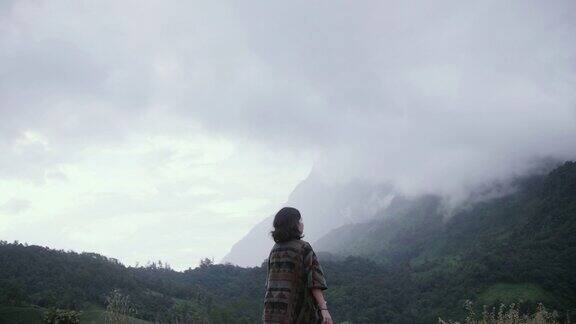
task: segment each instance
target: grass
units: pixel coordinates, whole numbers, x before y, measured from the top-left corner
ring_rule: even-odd
[[[531,283],[499,283],[491,286],[480,294],[478,299],[481,304],[491,304],[503,302],[504,303],[512,303],[518,300],[537,302],[548,302],[550,299],[548,293],[538,285]]]
[[[4,306],[0,306],[0,324],[35,324],[37,323],[41,324],[42,322],[43,309],[38,307],[26,307]]]
[[[533,313],[530,312],[522,314],[517,304],[513,303],[508,305],[501,303],[497,310],[495,307],[491,309],[484,305],[482,314],[476,314],[473,305],[471,301],[466,301],[465,308],[467,310],[468,314],[464,322],[453,321],[451,320],[445,321],[440,318],[438,320],[438,324],[560,324],[559,316],[556,311],[551,311],[545,308],[542,303],[539,303],[536,309]],[[566,323],[570,323],[568,319]]]
[[[80,319],[80,323],[95,324],[102,324],[106,323],[105,320],[105,310],[90,310],[84,311]],[[144,320],[131,317],[127,316],[122,316],[122,323],[139,324],[146,324],[151,323]]]
[[[0,324],[43,324],[43,314],[46,309],[39,307],[26,307],[4,306],[0,306]],[[88,308],[90,309],[82,310],[82,314],[80,317],[80,323],[95,324],[105,324],[105,310],[94,307]],[[123,323],[138,324],[147,324],[151,322],[131,317],[125,316]]]

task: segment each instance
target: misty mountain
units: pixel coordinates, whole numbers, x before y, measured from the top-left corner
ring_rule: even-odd
[[[403,222],[412,220],[419,215],[429,222],[447,218],[460,208],[514,192],[523,176],[514,176],[501,180],[477,185],[468,192],[462,194],[468,197],[456,206],[450,206],[449,197],[430,194],[406,196],[398,192],[391,182],[370,182],[357,179],[344,182],[332,181],[324,176],[317,166],[293,191],[285,205],[298,208],[303,216],[305,240],[309,241],[318,251],[328,251],[339,255],[368,254],[379,250],[387,239],[374,243],[384,237],[390,237],[386,232],[397,228],[382,229],[388,225],[382,222]],[[230,251],[220,262],[228,262],[242,266],[259,266],[267,256],[273,241],[269,233],[273,228],[274,215],[270,215],[252,228],[242,239],[233,245]],[[543,175],[562,163],[554,158],[542,158],[527,173],[533,175]],[[361,249],[363,253],[353,253]],[[354,238],[343,239],[350,236]]]
[[[474,249],[474,245],[463,244],[471,239],[481,242],[489,242],[512,246],[518,243],[524,235],[550,240],[558,236],[557,232],[552,232],[551,227],[561,233],[566,228],[556,226],[573,222],[576,215],[573,208],[575,203],[576,163],[567,162],[545,175],[535,174],[514,179],[509,184],[508,193],[491,199],[472,197],[448,216],[441,197],[434,195],[426,195],[409,198],[396,195],[387,208],[383,209],[373,221],[357,224],[347,224],[331,231],[316,241],[316,249],[342,256],[354,255],[367,257],[379,262],[387,262],[392,258],[402,255],[409,259],[424,259],[450,255],[458,256]],[[561,215],[550,215],[550,209]],[[550,206],[551,202],[555,202],[555,206]]]
[[[313,170],[308,177],[297,186],[291,194],[286,204],[288,206],[294,206],[300,210],[303,219],[305,239],[313,244],[318,239],[332,230],[346,224],[370,221],[379,211],[387,206],[394,196],[392,186],[388,184],[373,184],[357,180],[343,184],[326,181],[321,175]],[[270,249],[274,242],[269,233],[273,228],[273,221],[274,215],[270,215],[250,230],[248,234],[235,244],[221,262],[228,262],[242,266],[253,266],[260,265],[268,255]]]
[[[396,251],[405,239],[412,241],[429,239],[429,235],[441,232],[444,217],[441,197],[433,195],[427,195],[411,199],[399,196],[394,197],[390,205],[379,213],[379,219],[369,222],[344,225],[331,231],[316,241],[315,250],[330,252],[341,256],[356,255],[369,257],[378,260],[377,255],[381,255],[386,251]]]
[[[316,249],[337,254],[341,257],[360,256],[366,257],[386,267],[403,265],[410,274],[418,290],[416,299],[411,301],[413,310],[429,307],[422,297],[441,288],[447,296],[467,295],[482,303],[493,304],[505,300],[509,302],[521,300],[534,302],[539,301],[559,308],[568,309],[576,305],[576,221],[576,162],[567,162],[545,175],[533,175],[516,179],[512,185],[517,189],[510,194],[464,205],[449,218],[443,216],[441,199],[437,196],[428,195],[410,199],[395,197],[380,219],[361,224],[349,224],[334,230],[316,242]]]
[[[337,323],[431,323],[440,318],[462,319],[465,315],[461,304],[468,299],[479,305],[496,306],[502,303],[520,302],[522,309],[533,309],[539,301],[563,314],[576,307],[576,178],[576,162],[566,162],[548,173],[520,178],[511,184],[516,189],[504,195],[478,201],[473,199],[446,218],[442,200],[437,196],[395,197],[370,220],[363,223],[343,225],[333,230],[317,241],[318,256],[324,268],[329,288],[325,294]],[[38,312],[37,306],[44,307],[56,306],[70,309],[105,308],[105,297],[116,287],[128,296],[138,310],[137,318],[154,321],[180,320],[194,318],[207,323],[253,323],[259,321],[266,276],[266,265],[244,268],[228,264],[213,264],[208,262],[179,273],[160,263],[141,267],[126,267],[115,260],[93,253],[81,253],[58,251],[43,247],[0,241],[0,324],[3,319],[3,309]]]

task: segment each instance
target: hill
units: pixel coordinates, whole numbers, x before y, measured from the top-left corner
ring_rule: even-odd
[[[521,308],[533,307],[538,301],[563,313],[576,309],[576,179],[576,162],[567,162],[548,173],[519,179],[515,184],[516,190],[505,195],[470,203],[447,218],[443,216],[441,199],[432,195],[410,198],[397,197],[386,207],[387,213],[377,220],[340,227],[320,240],[315,248],[325,271],[329,289],[324,292],[336,323],[434,323],[439,318],[464,318],[463,302],[467,299],[487,304],[523,300]],[[196,268],[178,272],[160,263],[154,263],[145,267],[127,267],[113,259],[92,253],[76,253],[17,243],[0,242],[0,305],[21,311],[53,306],[72,309],[105,309],[105,299],[113,289],[120,289],[137,308],[136,317],[147,321],[205,323],[259,323],[266,275],[266,265],[244,268],[228,264],[216,264],[206,261]],[[0,312],[0,322],[7,316]],[[37,315],[28,312],[30,319]]]
[[[97,314],[106,308],[106,299],[114,289],[119,289],[124,296],[128,296],[137,313],[132,316],[145,320],[168,322],[178,319],[182,320],[210,321],[210,323],[229,323],[233,319],[238,323],[251,323],[252,317],[243,317],[242,313],[256,313],[259,305],[255,302],[248,306],[244,301],[248,298],[234,299],[229,296],[241,291],[238,295],[244,296],[252,291],[260,291],[245,279],[253,273],[263,276],[263,269],[252,270],[233,266],[211,265],[209,272],[207,264],[181,273],[159,263],[154,262],[145,267],[127,267],[114,259],[93,253],[77,253],[73,251],[54,250],[46,247],[0,241],[0,306],[15,307],[12,313],[35,309],[35,314],[40,309],[51,307],[78,310],[86,310]],[[11,315],[0,312],[0,323],[8,317],[8,323]],[[219,285],[224,281],[227,285]],[[102,316],[92,314],[97,318]],[[220,303],[223,298],[226,302]]]
[[[396,265],[405,264],[414,280],[424,289],[434,287],[445,289],[446,296],[474,296],[484,303],[511,302],[519,298],[529,301],[542,301],[563,309],[573,308],[576,303],[576,201],[576,162],[567,162],[547,174],[517,179],[514,185],[517,190],[504,196],[469,204],[445,220],[440,197],[430,195],[409,199],[396,197],[388,207],[386,215],[381,219],[366,223],[345,225],[333,231],[316,242],[316,250],[331,252],[341,256],[363,256],[383,265]],[[420,309],[426,308],[417,302],[413,307]]]
[[[353,222],[364,222],[370,220],[379,209],[387,205],[393,195],[392,187],[386,184],[372,184],[360,181],[355,181],[348,183],[332,183],[327,181],[313,169],[309,176],[297,186],[291,194],[286,205],[291,206],[297,206],[301,213],[305,224],[305,239],[314,245],[316,241],[331,230],[345,224]],[[258,266],[268,255],[270,246],[274,243],[269,233],[272,229],[274,215],[270,215],[256,225],[239,241],[233,245],[229,253],[221,260],[242,266]]]

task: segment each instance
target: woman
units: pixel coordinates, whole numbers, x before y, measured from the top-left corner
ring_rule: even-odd
[[[275,242],[268,259],[268,270],[262,319],[265,324],[333,324],[322,290],[327,289],[324,273],[310,244],[303,240],[303,226],[300,213],[297,209],[290,207],[283,207],[275,216],[273,224],[274,229],[271,233]]]

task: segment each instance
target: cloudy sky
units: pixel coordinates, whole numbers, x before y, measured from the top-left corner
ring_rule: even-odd
[[[295,187],[314,167],[335,182],[355,178],[394,182],[404,193],[439,192],[460,200],[475,185],[530,171],[539,159],[552,157],[563,160],[576,158],[576,2],[571,0],[545,1],[524,0],[467,2],[457,1],[241,1],[66,1],[10,0],[0,1],[0,239],[103,254],[131,265],[160,259],[179,269],[196,266],[202,257],[221,258],[250,228],[276,210]]]

